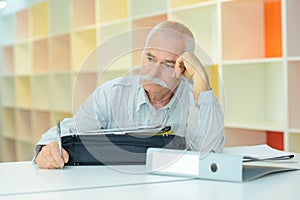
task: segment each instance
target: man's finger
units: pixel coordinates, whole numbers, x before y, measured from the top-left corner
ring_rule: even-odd
[[[60,154],[59,148],[57,142],[56,144],[51,146],[50,151],[51,154],[54,159],[59,166],[60,167],[62,168],[64,166],[64,162],[62,156]]]
[[[63,148],[62,147],[62,152],[64,163],[67,163],[69,160],[69,155],[67,151]]]

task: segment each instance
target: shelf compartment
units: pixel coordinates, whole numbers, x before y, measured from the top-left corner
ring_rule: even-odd
[[[300,74],[300,61],[289,61],[288,64],[288,101],[289,109],[288,107],[289,113],[289,128],[296,129],[300,129],[299,118],[300,120],[300,96],[299,92],[300,78],[299,80]]]
[[[50,81],[49,83],[50,87],[49,94],[50,92],[51,107],[53,110],[67,112],[71,112],[72,110],[72,93],[73,89],[72,84],[72,74],[52,74],[50,77]]]
[[[212,2],[215,0],[184,0],[186,1],[178,0],[170,0],[170,6],[171,8],[184,7],[184,6],[196,4],[204,2]]]
[[[298,0],[287,0],[286,3],[287,12],[286,10],[287,20],[287,46],[288,56],[300,56],[300,50],[299,45],[300,47],[300,41],[299,37],[300,33],[300,27],[297,25],[300,18],[300,14],[299,10],[300,6],[300,1]]]
[[[9,106],[15,106],[15,79],[12,77],[3,77],[2,80],[2,105]]]
[[[51,116],[50,127],[56,126],[56,121],[58,120],[62,121],[66,118],[72,118],[73,115],[72,112],[59,112],[55,111],[57,112],[52,112],[50,118]]]
[[[222,18],[223,60],[240,59],[260,58],[271,57],[278,57],[282,56],[281,37],[281,11],[280,0],[263,1],[242,0],[244,1],[231,1],[222,3]]]
[[[136,29],[145,28],[145,30],[141,31],[133,32],[132,37],[132,51],[133,49],[132,56],[132,65],[135,66],[140,65],[141,63],[141,54],[143,50],[143,48],[145,44],[146,39],[152,27],[153,27],[159,23],[167,20],[167,15],[165,14],[161,14],[163,15],[158,15],[150,17],[139,19],[133,20],[132,23],[132,29]]]
[[[285,120],[284,117],[284,104],[283,71],[283,64],[280,62],[269,62],[264,63],[237,64],[229,65],[224,65],[223,70],[223,77],[225,93],[225,122],[232,124],[242,124],[253,125],[261,127],[271,127],[273,123],[275,128],[283,128]]]
[[[128,18],[128,0],[121,0],[123,1],[116,0],[112,0],[108,1],[104,0],[99,0],[99,14],[100,20],[99,18],[100,23],[106,22],[108,21],[124,19]]]
[[[126,70],[114,70],[116,71],[110,70],[112,71],[108,70],[104,72],[100,75],[99,76],[98,81],[98,85],[100,85],[110,80],[127,75],[128,71]]]
[[[69,71],[71,68],[71,49],[70,44],[71,46],[70,39],[70,35],[68,34],[64,35],[63,35],[51,38],[49,46],[50,46],[50,56],[49,67],[50,71]]]
[[[16,101],[17,107],[28,108],[31,106],[31,81],[30,77],[26,76],[21,76],[16,78]]]
[[[17,161],[17,156],[16,145],[16,141],[13,139],[7,138],[3,138],[2,145],[1,144],[2,160],[4,162],[13,162]]]
[[[26,109],[17,109],[16,112],[16,118],[17,138],[23,140],[27,141],[31,141],[33,136],[32,134],[31,119],[31,111]]]
[[[20,161],[31,161],[33,159],[34,153],[34,145],[31,143],[20,141],[18,141],[16,145],[17,153],[17,160]]]
[[[3,46],[12,44],[15,40],[15,16],[13,15],[6,15],[8,16],[3,16],[3,18],[1,20],[1,39],[0,41]],[[3,31],[4,30],[6,31]]]
[[[129,31],[129,25],[127,21],[125,22],[116,23],[104,26],[101,26],[99,30],[99,39],[100,43],[101,43],[107,40],[111,39],[116,36],[123,33],[124,32]]]
[[[6,46],[8,47],[3,47],[2,52],[3,52],[2,54],[3,64],[2,73],[5,74],[13,74],[14,72],[14,51],[13,46]]]
[[[294,133],[295,132],[290,132],[289,135],[289,147],[288,151],[293,152],[295,152],[300,153],[300,132]]]
[[[26,9],[21,11],[20,11],[16,13],[16,39],[19,40],[26,39],[28,38],[30,33],[29,32],[29,17],[30,15],[28,10]]]
[[[235,146],[248,146],[262,144],[266,144],[273,148],[280,150],[284,150],[284,133],[282,132],[266,131],[260,130],[246,129],[226,128],[225,129],[225,136],[226,140],[225,141],[225,145],[226,147]]]
[[[50,127],[50,112],[44,111],[32,111],[32,131],[34,136],[33,138],[33,142],[36,143],[39,141],[43,133],[44,134]]]
[[[15,138],[16,136],[16,121],[15,110],[10,108],[2,108],[2,133],[3,135],[11,138]]]
[[[49,24],[49,18],[48,7],[48,3],[47,1],[45,2],[39,3],[32,6],[32,12],[31,10],[32,18],[31,16],[32,24],[32,34],[34,37],[37,36],[43,36],[48,34]]]
[[[166,0],[155,1],[141,0],[131,0],[131,6],[130,10],[131,12],[131,16],[135,17],[138,16],[152,15],[159,12],[166,12],[167,10],[168,5],[168,1]]]
[[[93,30],[82,31],[74,33],[72,43],[72,62],[73,68],[75,71],[79,71],[82,67],[86,61],[89,58],[89,54],[93,53],[95,51],[96,45],[96,29],[91,29]]]
[[[225,128],[225,147],[242,146],[248,146],[261,144],[265,144],[267,143],[266,132],[264,131],[255,130],[247,129],[239,129],[229,128]]]
[[[49,3],[49,8],[50,28],[50,32],[53,33],[59,33],[67,31],[70,31],[71,23],[71,12],[70,14],[71,8],[71,0],[63,0],[65,1],[57,0],[51,0]]]
[[[15,70],[16,74],[27,74],[31,73],[31,69],[30,58],[31,58],[30,45],[29,43],[19,43],[21,44],[17,44],[14,48],[14,58]]]
[[[35,75],[31,77],[32,93],[32,105],[31,107],[35,109],[43,109],[41,110],[51,109],[50,101],[49,82],[49,76],[47,75]]]
[[[215,60],[218,58],[218,42],[217,44],[218,39],[217,14],[217,9],[216,5],[211,5],[209,6],[201,7],[180,11],[176,11],[171,13],[171,19],[180,22],[189,27],[193,34],[195,38],[196,46],[196,51],[200,52],[204,50],[210,56]]]
[[[78,0],[73,0],[72,3],[72,16],[73,14],[72,21],[73,19],[72,24],[74,28],[77,28],[90,25],[95,24],[96,20],[95,8],[96,8],[95,4],[95,0],[84,0],[86,1]]]
[[[94,73],[81,73],[74,75],[74,81],[73,100],[73,108],[74,114],[78,109],[85,101],[88,96],[97,88],[97,83],[98,75],[95,71]]]
[[[48,51],[48,40],[46,39],[44,40],[35,41],[33,44],[33,53],[32,57],[33,67],[33,72],[47,72],[48,70],[48,56],[49,58]]]

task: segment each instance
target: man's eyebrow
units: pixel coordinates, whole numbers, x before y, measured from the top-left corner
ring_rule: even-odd
[[[147,56],[156,57],[153,55],[149,52],[147,52],[146,54]]]
[[[175,64],[176,62],[177,61],[171,60],[165,60],[165,62]]]

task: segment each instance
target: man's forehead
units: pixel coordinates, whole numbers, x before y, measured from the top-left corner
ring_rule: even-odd
[[[175,37],[170,37],[166,36],[162,33],[158,32],[155,32],[149,39],[146,48],[148,49],[152,49],[164,51],[169,53],[173,53],[175,55],[181,55],[185,50],[185,41],[181,39],[181,40]]]

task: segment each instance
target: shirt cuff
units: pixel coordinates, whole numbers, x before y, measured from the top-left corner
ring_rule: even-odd
[[[216,97],[213,90],[207,90],[209,91],[204,91],[200,93],[200,95],[198,99],[198,105],[209,104],[215,101],[216,99]]]

